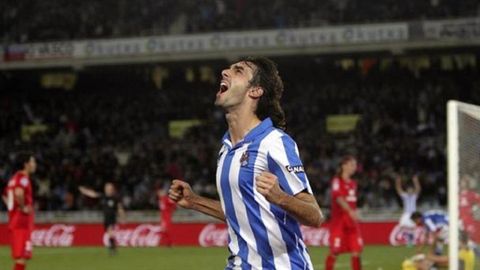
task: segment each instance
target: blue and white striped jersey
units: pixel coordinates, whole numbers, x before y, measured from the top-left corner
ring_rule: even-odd
[[[268,202],[265,197],[256,191],[255,184],[255,177],[265,170],[277,175],[280,186],[287,194],[294,195],[303,191],[312,192],[300,158],[296,143],[284,132],[274,127],[271,120],[267,118],[245,136],[244,140],[232,146],[228,132],[223,139],[223,145],[220,151],[217,169],[216,179],[222,207],[225,214],[228,227],[229,239],[228,247],[230,252],[226,269],[313,269],[300,229],[300,224],[281,208]]]
[[[444,212],[439,210],[432,210],[425,212],[423,215],[423,222],[425,225],[428,231],[433,232],[438,231],[436,230],[448,228],[449,222],[447,213]]]

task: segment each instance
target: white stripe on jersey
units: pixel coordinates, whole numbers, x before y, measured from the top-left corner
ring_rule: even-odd
[[[404,210],[404,213],[412,213],[416,211],[416,204],[418,196],[419,195],[415,194],[402,193],[401,196]]]
[[[269,243],[272,248],[274,259],[274,264],[277,269],[288,269],[290,266],[290,260],[289,260],[287,248],[283,239],[281,230],[275,216],[270,210],[270,203],[266,200],[264,196],[259,193],[254,189],[256,201],[261,204],[260,211],[261,217],[265,224],[269,224],[268,225],[269,230],[267,231]],[[261,152],[263,151],[268,152],[268,143],[272,138],[274,136],[278,136],[278,132],[272,132],[264,138],[260,144],[258,151]],[[258,175],[262,172],[257,168],[261,167],[260,164],[255,164],[255,175]],[[267,161],[262,159],[257,156],[256,163],[266,163]]]
[[[261,265],[261,257],[257,256],[257,249],[254,234],[251,227],[248,219],[246,207],[243,201],[238,181],[239,179],[240,166],[231,166],[229,171],[230,179],[230,184],[233,201],[233,203],[235,206],[235,212],[240,229],[240,236],[246,241],[248,249],[248,260],[249,264],[254,265]],[[242,154],[248,149],[248,144],[244,144],[239,150],[235,152],[233,159],[234,162],[241,159]]]

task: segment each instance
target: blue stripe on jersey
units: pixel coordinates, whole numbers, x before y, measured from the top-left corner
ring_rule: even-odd
[[[429,231],[434,231],[444,226],[448,226],[449,224],[448,220],[448,216],[446,213],[439,211],[432,210],[426,212],[423,217],[424,223]]]
[[[273,260],[273,252],[268,240],[268,234],[264,223],[262,220],[260,212],[260,206],[254,197],[254,169],[248,170],[240,168],[239,177],[239,185],[242,185],[241,192],[245,205],[248,209],[246,213],[255,239],[258,253],[261,255],[262,261],[262,267],[265,269],[270,269],[275,268]],[[255,144],[250,144],[247,150],[251,155],[249,159],[255,162],[257,158],[259,143]]]
[[[221,181],[222,193],[224,200],[225,205],[226,217],[228,217],[229,224],[233,229],[234,232],[240,232],[240,228],[234,209],[233,201],[230,186],[228,181]],[[247,263],[244,263],[243,258],[248,258],[248,248],[246,243],[244,239],[240,236],[238,236],[239,252],[239,257],[242,258],[242,270],[249,270],[251,266]],[[233,157],[235,152],[228,152],[225,157],[223,166],[221,174],[221,179],[229,179],[229,172]]]
[[[301,235],[300,229],[297,221],[291,218],[284,210],[277,206],[271,203],[270,209],[279,221],[282,237],[286,245],[287,251],[289,253],[289,257],[291,269],[308,269],[308,266],[303,257],[303,251],[299,250],[299,246],[296,238]],[[279,184],[284,191],[291,195],[293,195],[290,187],[281,167],[268,155],[268,167],[270,172],[274,174],[278,177]]]
[[[303,166],[302,162],[299,157],[300,156],[296,154],[296,147],[294,142],[290,137],[286,136],[282,136],[281,138],[284,146],[288,161],[291,166]],[[307,187],[307,180],[305,172],[298,172],[294,174],[302,181],[302,182],[305,187]]]

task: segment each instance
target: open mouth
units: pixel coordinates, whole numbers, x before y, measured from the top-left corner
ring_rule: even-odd
[[[229,88],[228,84],[226,82],[222,81],[220,84],[220,88],[219,89],[220,93],[222,93],[226,92]]]

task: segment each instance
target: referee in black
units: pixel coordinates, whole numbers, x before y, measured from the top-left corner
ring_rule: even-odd
[[[120,216],[121,220],[125,220],[125,212],[121,203],[119,199],[116,195],[115,185],[111,182],[106,182],[104,186],[104,193],[100,193],[93,190],[82,186],[79,187],[79,191],[84,195],[88,197],[93,198],[100,199],[101,204],[103,209],[104,219],[104,227],[105,231],[108,235],[109,243],[108,247],[110,255],[115,255],[117,250],[116,249],[116,244],[114,232],[115,227],[117,223],[117,216]]]

